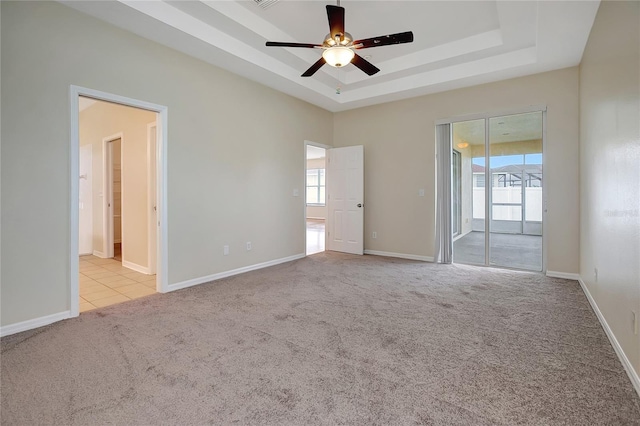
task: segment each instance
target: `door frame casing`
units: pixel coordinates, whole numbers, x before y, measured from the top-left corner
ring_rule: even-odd
[[[332,146],[307,140],[303,140],[303,171],[304,169],[303,178],[303,195],[302,199],[303,205],[303,233],[304,237],[303,239],[305,256],[308,256],[307,249],[307,235],[306,228],[307,214],[306,191],[306,182],[307,160],[307,146],[313,146],[325,149],[325,185],[328,178],[326,163],[326,159],[328,158],[328,151],[333,148]],[[325,251],[327,247],[326,234],[327,236],[326,227],[327,219],[325,216]],[[325,209],[327,204],[325,199]]]
[[[490,118],[536,112],[542,112],[542,163],[547,165],[547,106],[544,104],[534,104],[527,106],[496,110],[482,113],[476,113],[442,118],[434,121],[434,126],[441,124],[452,124],[460,122],[483,119],[485,120],[485,155],[489,154],[489,129],[488,122]],[[547,216],[547,185],[543,183],[542,188],[542,206],[543,210],[542,221],[542,273],[546,275],[547,267],[547,239],[545,235]],[[485,235],[488,235],[488,212],[489,206],[485,199]],[[485,259],[489,259],[489,243],[488,238],[485,238]],[[486,266],[504,269],[514,269],[496,265],[483,265]],[[485,187],[490,183],[487,179],[487,172],[485,172]]]
[[[168,235],[167,206],[167,184],[168,112],[169,107],[71,84],[69,89],[70,123],[70,217],[69,266],[70,270],[69,285],[69,303],[70,317],[75,317],[79,315],[79,170],[79,97],[82,96],[151,111],[156,113],[158,123],[156,137],[157,141],[156,164],[156,183],[159,227],[157,245],[158,254],[157,263],[156,291],[163,293],[168,292]]]

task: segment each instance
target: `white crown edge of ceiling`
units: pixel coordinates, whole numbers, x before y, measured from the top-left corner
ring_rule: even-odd
[[[489,69],[485,67],[481,73],[464,72],[466,62],[442,69],[456,70],[456,78],[444,79],[438,69],[360,88],[336,94],[336,90],[317,80],[299,77],[299,71],[232,37],[186,14],[163,2],[135,2],[127,0],[118,0],[123,4],[160,22],[203,41],[212,47],[238,59],[235,63],[226,60],[222,65],[209,57],[190,55],[219,67],[332,112],[337,112],[435,93],[575,66],[580,62],[600,1],[579,2],[583,6],[579,9],[580,19],[569,21],[572,34],[580,33],[577,42],[583,49],[570,55],[561,55],[563,47],[557,44],[547,29],[551,26],[561,26],[566,30],[567,21],[560,18],[565,14],[575,14],[575,9],[570,6],[578,2],[559,3],[555,2],[538,2],[537,46],[521,49],[500,55],[503,61],[510,57],[515,61],[502,68]],[[68,6],[129,31],[141,35],[139,31],[102,18],[99,14],[81,7],[74,7],[74,2],[60,1]],[[229,43],[223,50],[207,41],[219,38]],[[264,71],[271,71],[273,77],[265,81]],[[490,56],[478,61],[491,61],[495,56]],[[238,57],[238,51],[244,52],[246,59]],[[165,18],[177,26],[165,23]],[[428,79],[439,77],[435,83]],[[478,60],[469,63],[477,65]],[[160,5],[160,9],[150,5]],[[544,54],[549,50],[553,54]]]

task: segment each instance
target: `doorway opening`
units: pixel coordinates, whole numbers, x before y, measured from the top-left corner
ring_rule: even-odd
[[[325,147],[306,142],[305,147],[305,212],[306,234],[306,254],[309,255],[325,251],[326,223],[327,216],[326,195],[326,155],[327,151]]]
[[[452,219],[453,261],[459,263],[494,266],[535,271],[543,271],[543,110],[524,113],[499,116],[452,123],[452,197],[451,201]]]
[[[72,180],[71,309],[71,315],[76,316],[81,312],[142,297],[167,290],[166,275],[166,232],[164,195],[166,191],[164,176],[166,161],[163,151],[166,128],[166,108],[118,96],[71,86],[71,129],[72,175],[77,177]]]

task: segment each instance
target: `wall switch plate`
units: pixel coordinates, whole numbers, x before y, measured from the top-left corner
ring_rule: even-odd
[[[596,268],[594,268],[594,277],[596,283],[598,280],[598,269]]]
[[[377,239],[377,232],[375,231],[373,232],[372,233],[372,237],[373,239]]]
[[[424,197],[425,195],[425,190],[423,189],[419,189],[419,195],[420,197]]]
[[[635,311],[631,311],[632,317],[632,325],[633,333],[637,335],[638,333],[638,322],[637,315]]]
[[[251,242],[247,242],[246,245],[246,250],[249,251],[252,249],[252,244]]]
[[[229,255],[229,247],[230,246],[227,245],[223,246],[223,255]]]
[[[298,197],[299,195],[299,191],[298,189],[294,189],[293,191],[293,195],[294,197]]]

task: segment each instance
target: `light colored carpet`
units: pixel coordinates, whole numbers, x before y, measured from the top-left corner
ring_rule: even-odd
[[[457,265],[440,265],[370,256],[354,256],[325,252],[301,260],[168,294],[155,295],[83,314],[78,318],[8,337],[1,340],[1,420],[3,425],[52,424],[64,425],[135,424],[261,424],[284,425],[327,424],[387,425],[434,424],[640,424],[639,399],[577,283],[533,274]]]

